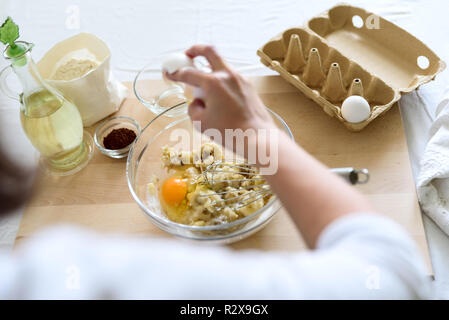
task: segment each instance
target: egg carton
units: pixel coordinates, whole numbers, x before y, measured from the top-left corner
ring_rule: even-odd
[[[334,7],[320,15],[311,19],[302,27],[290,28],[273,38],[257,51],[262,63],[277,72],[285,79],[322,107],[327,114],[338,119],[351,131],[360,131],[375,119],[385,113],[400,99],[402,94],[413,91],[421,85],[434,79],[437,74],[445,69],[445,63],[423,43],[407,32],[394,24],[374,14],[353,6],[342,4]],[[370,106],[370,117],[364,121],[357,123],[349,123],[342,117],[341,108],[342,102],[350,95],[364,96]]]

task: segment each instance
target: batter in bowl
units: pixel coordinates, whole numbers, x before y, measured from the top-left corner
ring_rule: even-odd
[[[254,191],[262,191],[269,188],[265,185],[265,180],[247,164],[240,162],[223,162],[227,165],[221,168],[223,172],[214,174],[214,179],[222,182],[208,183],[206,176],[203,172],[208,166],[218,161],[223,161],[223,152],[221,147],[213,143],[204,143],[199,151],[178,151],[173,148],[166,146],[162,149],[161,159],[163,166],[173,172],[170,177],[161,183],[157,179],[148,185],[150,193],[157,194],[164,212],[170,220],[181,224],[201,226],[225,224],[243,218],[262,208],[271,198],[271,194],[247,201],[248,205],[242,205],[243,200],[248,199]],[[231,166],[237,164],[239,168]]]

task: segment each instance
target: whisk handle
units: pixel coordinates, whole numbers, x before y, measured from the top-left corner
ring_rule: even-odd
[[[330,171],[340,176],[353,185],[360,184],[364,184],[368,183],[370,176],[368,169],[362,169],[358,170],[351,167],[348,167],[344,168],[336,168],[330,169]]]

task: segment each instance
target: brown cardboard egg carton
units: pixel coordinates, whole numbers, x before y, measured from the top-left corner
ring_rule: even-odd
[[[432,79],[445,68],[445,63],[423,43],[407,32],[390,22],[363,9],[347,5],[337,5],[328,11],[308,21],[304,27],[290,28],[272,39],[257,51],[262,63],[276,71],[284,78],[321,106],[328,115],[338,118],[349,130],[360,131],[372,121],[390,109],[400,98],[402,93],[410,92]],[[341,104],[349,95],[359,95],[364,97],[370,105],[371,113],[368,119],[359,123],[349,123],[341,116]]]

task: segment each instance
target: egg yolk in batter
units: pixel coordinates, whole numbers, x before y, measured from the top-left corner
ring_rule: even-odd
[[[179,177],[171,177],[164,182],[162,186],[162,196],[164,200],[167,204],[171,206],[176,205],[182,202],[185,198],[187,191],[187,185],[186,181]]]

